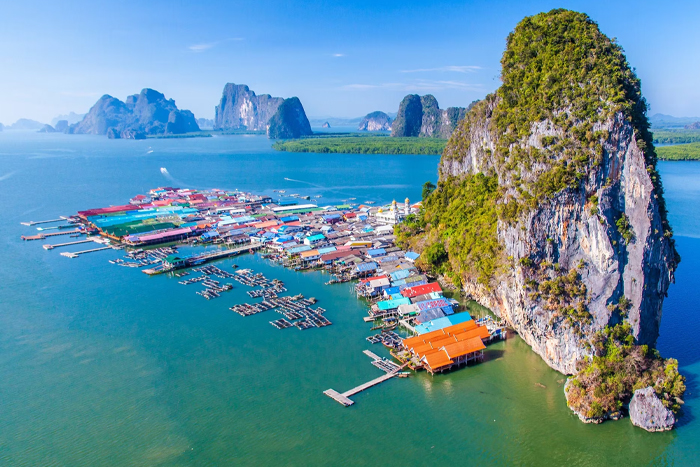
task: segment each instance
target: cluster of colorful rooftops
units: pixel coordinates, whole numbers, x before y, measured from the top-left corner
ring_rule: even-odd
[[[181,189],[170,187],[161,187],[130,199],[130,204],[80,211],[77,217],[87,231],[97,233],[123,245],[135,247],[176,242],[230,246],[263,249],[269,258],[296,269],[322,268],[333,275],[330,283],[357,280],[356,293],[370,302],[368,321],[381,324],[372,328],[390,331],[400,326],[414,336],[399,341],[388,339],[392,355],[416,369],[423,368],[432,373],[441,372],[467,362],[481,360],[486,341],[505,337],[505,329],[493,320],[474,321],[466,310],[459,313],[460,305],[456,300],[444,297],[441,285],[432,281],[414,265],[419,255],[396,246],[393,227],[407,216],[418,212],[420,204],[392,202],[389,206],[349,205],[319,206],[238,191]],[[169,257],[162,260],[166,270],[186,266],[183,257]]]

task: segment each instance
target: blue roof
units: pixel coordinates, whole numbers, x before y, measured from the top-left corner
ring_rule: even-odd
[[[377,302],[378,309],[383,311],[398,308],[399,305],[410,304],[410,299],[404,297],[402,298],[388,300]]]
[[[400,292],[400,288],[398,286],[394,286],[394,287],[387,288],[384,292],[388,295],[395,294]]]
[[[341,215],[339,214],[331,214],[323,216],[324,221],[332,220],[341,218]]]
[[[370,262],[368,263],[362,263],[357,265],[356,269],[360,272],[366,272],[374,270],[378,269],[377,268],[377,264],[374,262]]]
[[[377,248],[379,249],[371,249],[367,251],[367,255],[370,256],[381,256],[386,254],[386,253],[385,249],[381,248]]]
[[[320,241],[326,238],[323,234],[315,234],[317,235],[312,235],[306,238],[311,242],[316,241]]]
[[[282,222],[291,222],[298,221],[300,217],[296,216],[285,216],[287,217],[283,217],[279,220]]]
[[[416,260],[420,255],[417,253],[408,251],[405,255],[405,257],[411,260]]]
[[[404,279],[410,275],[410,270],[398,270],[391,273],[390,276],[392,280],[392,281],[397,280]]]
[[[311,249],[311,247],[307,245],[303,245],[301,246],[300,246],[292,248],[289,249],[288,252],[293,254],[308,251],[312,250]]]
[[[453,325],[462,323],[472,319],[468,312],[463,312],[450,316],[442,317],[418,325],[414,328],[418,334],[425,334],[425,333],[441,329]]]
[[[336,251],[336,247],[332,246],[330,247],[319,248],[318,251],[319,254],[325,254]]]

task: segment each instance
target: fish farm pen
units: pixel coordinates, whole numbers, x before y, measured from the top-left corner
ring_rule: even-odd
[[[490,316],[475,320],[456,300],[446,297],[440,284],[421,272],[415,264],[420,254],[400,249],[395,243],[394,226],[420,209],[420,204],[394,202],[386,206],[375,206],[371,203],[321,206],[307,201],[311,198],[295,194],[279,200],[240,191],[179,189],[171,187],[161,187],[133,197],[127,204],[84,210],[72,215],[44,221],[22,222],[24,226],[37,228],[37,234],[22,236],[22,240],[51,241],[53,237],[69,235],[70,241],[43,244],[45,250],[95,243],[99,245],[61,255],[77,259],[81,254],[110,250],[123,250],[123,258],[109,260],[114,265],[141,269],[147,275],[167,274],[178,279],[180,284],[207,300],[217,299],[234,288],[234,282],[248,289],[249,302],[231,306],[230,310],[244,317],[266,312],[272,312],[270,325],[279,330],[291,328],[306,330],[333,325],[315,299],[290,292],[282,281],[268,278],[249,269],[224,270],[211,263],[238,255],[259,253],[267,260],[297,271],[320,270],[329,274],[328,284],[349,283],[353,294],[368,304],[366,321],[370,334],[366,339],[369,345],[380,344],[387,348],[392,359],[382,358],[370,351],[364,351],[383,375],[342,393],[329,389],[323,393],[345,406],[353,405],[351,396],[390,379],[410,375],[404,368],[436,375],[482,361],[486,344],[507,337],[506,324]],[[179,253],[183,246],[212,246],[201,253],[186,255]]]

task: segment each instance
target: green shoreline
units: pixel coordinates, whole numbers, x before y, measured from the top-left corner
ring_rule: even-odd
[[[335,153],[358,154],[386,154],[395,155],[399,154],[412,155],[441,155],[448,140],[434,138],[412,137],[390,137],[386,135],[369,135],[349,133],[341,136],[336,134],[331,136],[323,135],[316,135],[294,140],[278,141],[271,147],[278,151],[309,153]]]

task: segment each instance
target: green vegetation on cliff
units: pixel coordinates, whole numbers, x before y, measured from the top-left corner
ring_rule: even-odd
[[[440,181],[436,189],[424,200],[423,209],[420,216],[397,226],[395,230],[399,244],[408,247],[423,250],[419,264],[435,273],[445,274],[458,284],[463,280],[474,280],[488,287],[497,267],[501,260],[502,250],[496,235],[498,187],[496,178],[479,174],[456,178],[452,177]],[[447,255],[439,254],[446,251]]]
[[[495,140],[495,150],[480,148],[489,177],[496,177],[500,185],[494,202],[499,218],[507,224],[513,224],[526,213],[537,208],[564,190],[582,190],[586,179],[602,162],[603,146],[610,136],[607,131],[594,131],[595,126],[619,115],[634,125],[637,144],[644,154],[647,171],[655,188],[664,231],[669,238],[672,234],[667,221],[662,185],[656,169],[657,159],[646,115],[647,104],[641,94],[640,82],[629,65],[620,46],[600,32],[597,24],[584,14],[560,9],[525,18],[508,37],[507,46],[502,58],[502,86],[473,107],[450,139],[443,156],[443,162],[463,157],[472,146],[485,143],[470,140],[472,126],[488,121],[489,131]],[[443,209],[443,204],[427,201],[426,218],[440,216],[433,209]],[[541,136],[535,144],[530,140],[535,127]],[[483,246],[487,249],[496,239],[489,239]],[[468,265],[461,265],[454,270],[464,270]],[[428,228],[426,238],[434,237]]]
[[[588,418],[602,420],[609,414],[619,413],[625,403],[629,401],[636,390],[651,386],[665,406],[676,413],[680,408],[685,389],[685,378],[678,373],[678,362],[674,359],[662,359],[658,352],[646,346],[635,345],[630,326],[625,323],[606,328],[595,336],[592,343],[593,356],[579,362],[577,375],[571,377],[566,391],[567,403],[570,408]]]
[[[408,137],[404,138],[383,136],[384,135],[318,135],[311,137],[274,143],[273,148],[280,151],[297,152],[326,153],[380,154],[408,154],[437,155],[441,154],[446,144],[446,140],[431,138]]]
[[[693,143],[689,144],[682,144],[671,146],[665,146],[657,148],[659,159],[671,161],[683,161],[700,160],[700,143]]]

